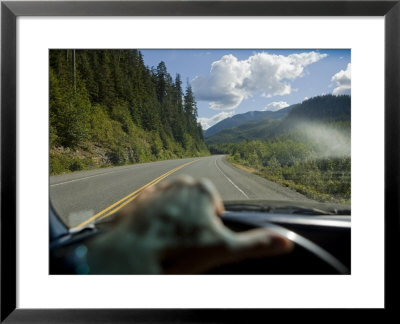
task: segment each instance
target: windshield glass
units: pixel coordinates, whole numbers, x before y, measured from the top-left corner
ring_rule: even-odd
[[[67,227],[79,228],[106,219],[134,201],[143,190],[188,174],[196,179],[206,178],[211,181],[225,202],[240,202],[263,201],[264,207],[269,201],[282,202],[281,206],[302,206],[306,203],[328,203],[345,205],[350,211],[351,165],[351,73],[350,50],[274,49],[220,50],[201,49],[197,50],[101,50],[66,49],[49,51],[50,113],[50,199],[56,211]]]

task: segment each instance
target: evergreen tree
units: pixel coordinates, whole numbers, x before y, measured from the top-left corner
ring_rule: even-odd
[[[141,51],[120,49],[117,50],[51,50],[49,57],[50,72],[49,76],[50,86],[50,125],[51,167],[52,173],[59,173],[67,169],[76,170],[85,165],[69,156],[64,156],[57,160],[53,148],[59,146],[87,151],[87,156],[99,150],[105,151],[111,164],[144,162],[158,159],[177,158],[209,153],[203,139],[201,127],[197,123],[197,108],[191,87],[187,88],[183,96],[182,83],[179,73],[173,80],[164,62],[160,62],[156,68],[146,68]],[[86,162],[90,165],[100,166],[107,162]],[[93,160],[98,161],[97,157],[93,156]]]

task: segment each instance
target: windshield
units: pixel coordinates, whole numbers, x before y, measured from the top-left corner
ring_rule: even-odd
[[[50,198],[55,210],[67,227],[80,228],[107,219],[136,200],[140,193],[149,188],[188,175],[197,179],[208,178],[215,187],[223,201],[268,206],[268,202],[281,202],[280,206],[311,206],[315,203],[343,204],[350,211],[351,167],[351,75],[350,50],[275,50],[262,49],[240,50],[136,50],[100,50],[66,49],[49,51],[50,114]]]

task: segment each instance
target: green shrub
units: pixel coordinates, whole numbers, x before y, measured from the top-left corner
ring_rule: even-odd
[[[72,171],[77,171],[82,170],[84,169],[84,165],[82,161],[80,160],[74,160],[69,166],[69,170]]]
[[[311,198],[322,201],[332,201],[349,203],[351,196],[351,184],[350,180],[351,168],[351,157],[346,155],[334,157],[330,157],[323,154],[316,149],[314,143],[307,142],[305,138],[300,136],[296,137],[288,134],[279,137],[263,141],[257,140],[232,144],[224,143],[210,146],[210,152],[218,154],[229,154],[229,160],[235,163],[258,170],[258,174],[273,181],[285,186],[290,187]]]

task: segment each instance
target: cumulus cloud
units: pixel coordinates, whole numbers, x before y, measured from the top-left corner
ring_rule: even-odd
[[[288,107],[290,105],[286,102],[284,101],[280,101],[278,102],[272,102],[267,105],[263,110],[264,111],[277,111],[284,108]]]
[[[197,100],[208,101],[211,108],[215,110],[225,110],[234,109],[245,99],[261,91],[263,96],[270,97],[278,95],[286,95],[291,93],[292,89],[289,82],[301,76],[302,76],[305,66],[317,62],[328,55],[316,52],[312,52],[293,54],[287,56],[270,54],[265,52],[254,54],[254,55],[245,60],[238,60],[234,55],[225,55],[219,60],[212,63],[209,75],[205,76],[201,75],[194,78],[191,83],[195,95]]]
[[[351,64],[350,62],[347,66],[346,70],[342,70],[337,73],[333,76],[331,80],[332,82],[336,82],[337,86],[333,91],[333,95],[346,95],[344,94],[350,95],[351,93]]]
[[[222,120],[233,116],[234,114],[234,112],[232,111],[230,112],[221,112],[213,116],[208,118],[204,117],[201,117],[197,118],[198,121],[201,125],[204,131]]]

